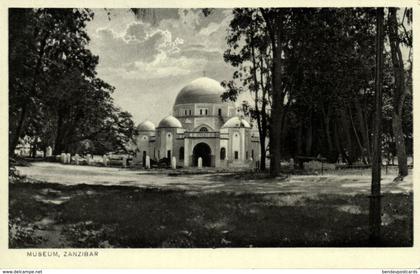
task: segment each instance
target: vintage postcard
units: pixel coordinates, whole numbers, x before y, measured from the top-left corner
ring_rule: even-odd
[[[418,202],[415,185],[419,177],[415,166],[415,89],[419,73],[415,60],[419,9],[419,1],[356,1],[348,2],[208,1],[204,2],[134,1],[67,1],[58,3],[49,1],[10,1],[1,4],[1,159],[2,189],[1,193],[0,268],[120,268],[163,267],[312,268],[416,268],[420,267],[418,224]]]

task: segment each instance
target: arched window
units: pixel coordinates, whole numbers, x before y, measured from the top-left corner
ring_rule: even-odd
[[[201,127],[199,131],[202,132],[208,132],[208,129],[205,127]]]
[[[225,160],[226,156],[226,150],[223,146],[220,151],[220,158],[221,160]]]
[[[222,115],[222,111],[219,107],[218,111],[218,115],[221,116]]]
[[[179,158],[180,160],[184,160],[184,147],[180,147],[179,152]]]

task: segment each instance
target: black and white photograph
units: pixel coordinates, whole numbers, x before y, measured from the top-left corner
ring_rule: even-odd
[[[284,248],[413,247],[413,14],[413,8],[401,6],[363,7],[252,7],[214,8],[209,1],[208,8],[154,8],[8,7],[8,249],[20,250],[91,248],[101,249]]]

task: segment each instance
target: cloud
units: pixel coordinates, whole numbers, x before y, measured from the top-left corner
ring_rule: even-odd
[[[178,11],[179,17],[179,21],[182,23],[195,29],[200,23],[201,12],[199,10],[189,9],[179,9]]]
[[[135,61],[118,68],[105,68],[101,70],[101,74],[112,75],[117,75],[123,79],[145,79],[143,80],[178,76],[187,75],[198,71],[202,71],[206,63],[206,59],[202,58],[188,58],[184,56],[178,57],[172,57],[162,52],[151,62],[139,61]]]
[[[151,36],[151,37],[155,36],[159,36],[159,40],[157,44],[157,47],[159,51],[170,55],[171,54],[179,52],[180,50],[178,46],[184,43],[184,40],[178,37],[174,39],[173,39],[171,31],[158,29]]]
[[[206,64],[210,60],[223,60],[223,52],[220,47],[219,41],[215,41],[215,34],[221,26],[217,23],[207,22],[204,28],[200,26],[203,16],[200,10],[181,9],[177,12],[180,17],[163,19],[158,25],[152,25],[146,22],[136,21],[128,23],[125,32],[117,33],[110,28],[97,28],[92,45],[94,52],[99,52],[101,72],[106,75],[117,74],[123,79],[151,79],[175,76],[186,75],[203,71]]]
[[[217,24],[213,22],[212,22],[206,27],[201,29],[199,33],[201,35],[209,36],[211,34],[215,32],[219,29],[220,25],[221,24]]]
[[[216,9],[210,16],[205,17],[200,9],[168,9],[163,12],[163,10],[158,9],[150,12],[150,14],[155,14],[159,20],[156,25],[140,21],[133,21],[127,24],[125,31],[117,33],[113,30],[111,26],[103,28],[98,28],[95,33],[96,39],[92,39],[92,47],[94,52],[97,52],[101,59],[101,65],[112,67],[124,68],[128,71],[134,71],[133,63],[141,61],[145,65],[154,62],[158,56],[169,56],[174,58],[179,57],[197,59],[210,59],[217,58],[222,59],[224,39],[226,32],[225,30],[229,21],[229,11]],[[216,19],[216,23],[211,21]]]
[[[172,35],[169,31],[160,29],[150,30],[147,25],[140,23],[131,23],[128,27],[125,33],[121,35],[117,34],[111,29],[101,28],[96,31],[95,39],[92,39],[91,47],[94,52],[98,52],[100,57],[101,66],[118,67],[123,67],[128,63],[135,61],[151,62],[154,61],[158,54],[162,53],[171,54],[179,52],[181,50],[177,46],[182,44],[183,40],[179,38],[172,39]]]
[[[206,51],[208,50],[192,49],[183,49],[180,53],[181,56],[184,56],[190,58],[201,58],[209,60],[215,60],[219,59],[219,60],[223,58],[222,56],[223,56],[221,51],[212,50]]]
[[[127,39],[136,39],[140,41],[144,41],[147,35],[147,34],[146,30],[150,29],[150,26],[141,22],[131,22],[133,23],[129,24],[126,30],[125,37]]]
[[[226,47],[226,30],[233,14],[230,10],[221,10],[217,9],[209,16],[205,17],[200,9],[155,9],[156,22],[152,15],[149,19],[136,18],[132,13],[118,9],[112,11],[113,17],[109,21],[102,10],[95,10],[95,18],[88,28],[91,39],[90,47],[93,53],[99,55],[98,75],[118,89],[113,95],[120,106],[130,111],[138,122],[148,116],[150,120],[160,116],[171,110],[174,98],[181,88],[190,81],[204,74],[219,81],[229,79],[233,73],[232,68],[223,61],[223,53]]]

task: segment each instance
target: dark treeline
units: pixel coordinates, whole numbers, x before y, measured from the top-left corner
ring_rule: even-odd
[[[9,154],[12,155],[20,139],[24,137],[31,140],[33,151],[38,149],[45,150],[49,146],[53,147],[54,155],[63,152],[81,152],[102,153],[112,150],[124,150],[124,145],[129,139],[133,132],[133,122],[130,114],[115,107],[111,95],[114,88],[100,79],[96,75],[96,67],[98,63],[98,57],[93,55],[88,49],[89,38],[85,28],[87,23],[93,18],[94,14],[89,9],[9,9]]]
[[[228,48],[224,54],[225,61],[237,68],[232,81],[223,82],[227,88],[226,99],[236,100],[239,93],[248,90],[254,99],[254,103],[244,103],[244,108],[255,120],[259,130],[263,148],[267,137],[271,164],[270,171],[274,176],[280,172],[280,160],[298,156],[324,156],[331,162],[336,162],[339,158],[350,165],[358,161],[368,164],[372,161],[372,144],[375,101],[375,51],[376,24],[375,9],[233,9],[234,17],[230,24],[227,38]],[[383,70],[383,131],[382,140],[384,157],[398,156],[400,175],[407,176],[407,154],[412,154],[412,101],[411,56],[412,39],[411,24],[412,10],[408,9],[387,8],[384,17],[385,43],[384,51],[385,64]],[[409,52],[408,56],[403,56],[402,48]],[[263,154],[260,162],[266,162]]]

